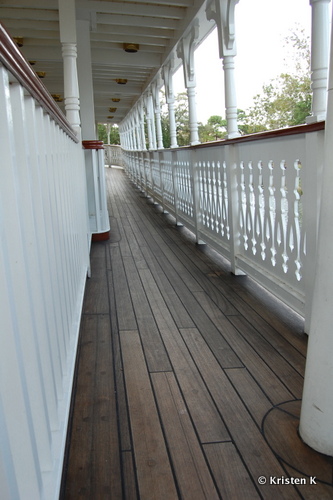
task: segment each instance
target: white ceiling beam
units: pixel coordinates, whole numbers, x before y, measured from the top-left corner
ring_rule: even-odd
[[[161,5],[155,4],[154,7],[140,3],[132,2],[128,4],[125,2],[111,2],[99,1],[81,0],[77,5],[78,15],[80,15],[80,10],[96,11],[97,13],[106,14],[112,13],[112,15],[117,14],[133,16],[138,16],[159,17],[165,19],[181,19],[184,17],[185,9],[184,7],[176,7],[165,4],[166,5]]]
[[[40,32],[51,31],[57,33],[59,38],[59,21],[33,20],[29,20],[29,32],[36,33],[36,31],[42,31]],[[7,29],[10,31],[13,29],[18,30],[22,28],[27,28],[27,20],[23,18],[19,19],[5,19],[3,16],[1,18],[5,24]],[[2,15],[2,11],[1,14]]]
[[[150,37],[154,38],[155,37],[161,38],[162,37],[167,39],[172,38],[174,34],[174,30],[172,29],[150,28],[148,31],[146,27],[136,26],[130,27],[126,25],[112,25],[102,24],[97,26],[97,34],[122,34],[133,37],[142,35],[150,38]],[[91,35],[95,34],[94,31]]]
[[[4,21],[8,19],[13,19],[18,21],[23,20],[53,21],[59,21],[58,8],[50,10],[44,9],[34,9],[18,7],[16,8],[12,8],[12,1],[8,2],[9,8],[1,6],[1,20]],[[43,3],[45,7],[45,2],[43,2]]]
[[[96,19],[98,24],[120,25],[131,26],[139,26],[149,28],[176,29],[177,25],[177,20],[169,19],[165,19],[161,23],[161,19],[157,17],[143,17],[139,18],[134,16],[127,16],[107,14],[102,15],[102,14],[97,13]]]

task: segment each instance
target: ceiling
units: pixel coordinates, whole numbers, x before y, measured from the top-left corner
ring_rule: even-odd
[[[199,40],[203,39],[215,26],[206,20],[204,9],[205,0],[153,0],[139,1],[125,0],[121,1],[105,0],[76,0],[76,19],[90,21],[90,32],[95,113],[95,121],[105,123],[120,123],[158,72],[162,65],[174,51],[178,41],[195,18],[200,20]],[[23,37],[23,45],[20,49],[28,61],[35,61],[34,70],[46,73],[43,83],[52,94],[57,94],[63,99],[63,69],[59,29],[58,0],[0,0],[0,20],[12,37]],[[128,53],[124,51],[123,43],[132,43],[140,46],[137,53]],[[127,79],[126,85],[117,84],[115,79]],[[180,63],[176,57],[176,68]],[[63,109],[63,102],[59,102],[59,106]],[[117,103],[111,99],[121,99]],[[110,108],[117,108],[111,112]]]

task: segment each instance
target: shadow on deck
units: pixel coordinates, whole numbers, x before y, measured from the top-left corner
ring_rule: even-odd
[[[248,278],[231,276],[228,264],[208,247],[195,245],[193,235],[183,228],[176,227],[173,220],[134,187],[121,169],[106,169],[111,230],[110,241],[92,245],[92,276],[87,283],[79,346],[72,415],[69,432],[62,492],[62,499],[185,499],[192,500],[278,498],[332,499],[333,495],[332,478],[332,460],[313,451],[300,441],[297,433],[307,338],[302,332],[302,321],[265,293]]]

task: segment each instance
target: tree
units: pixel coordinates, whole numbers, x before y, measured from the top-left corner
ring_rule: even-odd
[[[179,146],[184,146],[190,144],[190,132],[189,119],[188,100],[186,92],[182,92],[177,94],[176,98],[175,117],[178,142]]]
[[[227,123],[225,119],[218,115],[212,115],[208,120],[206,124],[199,123],[199,136],[201,142],[207,142],[222,139],[226,136],[227,132]]]
[[[250,133],[296,125],[304,123],[311,112],[311,103],[312,99],[310,71],[310,50],[309,37],[305,37],[304,30],[292,31],[285,41],[285,45],[289,50],[289,54],[288,58],[285,62],[287,66],[287,70],[271,81],[267,84],[263,85],[261,94],[257,94],[254,98],[254,105],[242,116],[243,122],[243,133]]]
[[[114,126],[108,123],[106,124],[98,123],[97,128],[98,135],[98,139],[102,141],[106,144],[114,144],[118,145],[120,144],[120,140],[119,131],[118,127],[114,125]]]

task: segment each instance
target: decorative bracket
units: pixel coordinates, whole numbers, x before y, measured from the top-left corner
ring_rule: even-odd
[[[194,63],[194,52],[196,45],[196,41],[199,35],[199,22],[196,18],[189,32],[179,41],[177,48],[177,56],[183,61],[184,79],[186,88],[195,87],[196,85]]]
[[[162,71],[161,73],[165,88],[166,96],[165,96],[167,104],[174,101],[173,84],[172,76],[173,74],[174,64],[174,60],[173,55],[166,64],[162,67]]]
[[[154,81],[152,82],[151,87],[152,96],[154,101],[155,108],[158,109],[159,109],[160,105],[159,92],[162,85],[162,83],[160,75],[158,74]]]
[[[218,28],[219,50],[220,59],[226,56],[236,56],[235,29],[235,16],[234,18],[235,7],[239,0],[209,0],[206,9],[206,16],[208,20],[214,20]]]

